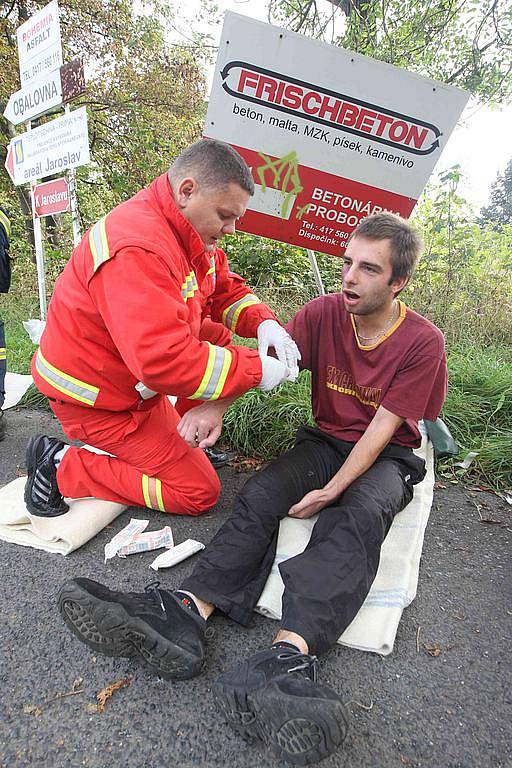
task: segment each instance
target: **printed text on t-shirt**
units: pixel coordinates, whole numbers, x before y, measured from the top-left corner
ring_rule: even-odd
[[[382,389],[377,387],[365,386],[360,385],[355,382],[352,375],[346,371],[342,371],[335,366],[329,365],[327,369],[326,384],[327,388],[355,397],[362,404],[371,406],[376,409],[379,407],[382,396]]]

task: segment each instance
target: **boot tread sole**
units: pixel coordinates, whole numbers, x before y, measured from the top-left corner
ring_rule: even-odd
[[[264,687],[246,695],[229,684],[218,681],[214,684],[214,694],[218,705],[227,720],[243,738],[250,742],[257,740],[264,743],[274,756],[294,765],[308,765],[316,763],[333,753],[343,742],[347,735],[348,721],[344,706],[339,699],[298,697],[282,691],[273,679]]]
[[[202,660],[176,645],[138,618],[130,616],[123,606],[115,602],[108,602],[94,597],[78,585],[70,586],[65,585],[59,593],[58,608],[66,624],[79,639],[93,649],[109,656],[130,658],[140,656],[148,666],[150,671],[166,679],[187,679],[198,674],[202,665]]]

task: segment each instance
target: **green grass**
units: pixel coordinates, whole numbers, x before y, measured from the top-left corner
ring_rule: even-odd
[[[242,454],[256,456],[265,460],[279,455],[291,447],[296,432],[299,426],[306,423],[313,424],[310,403],[310,372],[302,372],[296,384],[286,383],[269,395],[257,390],[251,390],[233,404],[226,413],[224,419],[224,434],[234,448]]]
[[[470,475],[484,480],[493,487],[510,487],[512,483],[512,369],[509,349],[498,347],[483,349],[468,348],[453,350],[448,357],[449,379],[449,391],[442,415],[461,448],[461,456],[470,451],[479,451],[472,465]],[[458,459],[447,463],[453,468]]]

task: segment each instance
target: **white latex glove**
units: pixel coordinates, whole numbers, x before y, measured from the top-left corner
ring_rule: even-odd
[[[260,355],[268,355],[268,347],[273,347],[279,360],[286,365],[289,371],[289,379],[293,381],[297,378],[299,372],[298,367],[298,362],[301,358],[299,350],[292,338],[283,327],[278,324],[275,320],[269,319],[262,321],[257,329],[258,349]]]
[[[258,386],[258,388],[264,391],[269,391],[290,378],[290,372],[286,365],[279,360],[270,356],[260,354],[262,365],[262,378]]]

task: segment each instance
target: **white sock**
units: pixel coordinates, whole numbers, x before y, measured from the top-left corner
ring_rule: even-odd
[[[63,448],[54,455],[54,464],[57,469],[59,465],[68,449],[72,446],[66,444]]]

